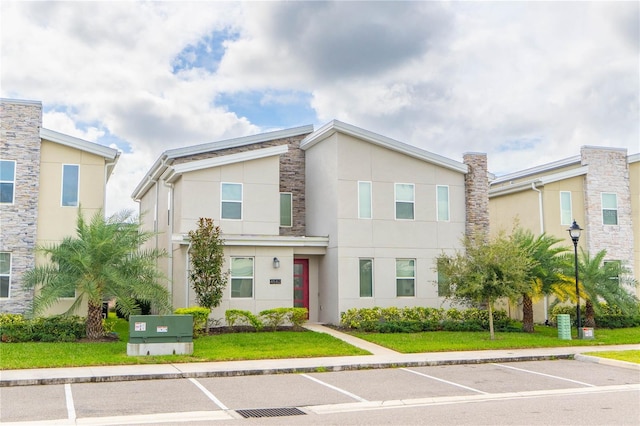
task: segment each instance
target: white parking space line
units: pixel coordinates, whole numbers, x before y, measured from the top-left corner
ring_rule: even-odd
[[[213,402],[221,409],[224,410],[229,410],[227,406],[226,406],[207,389],[199,382],[195,379],[193,378],[189,378],[189,382],[190,381],[196,386]]]
[[[343,389],[339,388],[327,383],[310,376],[306,374],[301,374],[301,376],[327,387],[337,391],[354,399],[360,402],[368,402],[367,400],[354,394]]]
[[[73,421],[76,419],[76,415],[74,403],[71,388],[71,384],[66,384],[64,385],[66,405],[69,420]]]
[[[482,394],[487,394],[489,393],[483,391],[460,384],[452,382],[432,376],[416,371],[410,369],[404,368],[399,368],[402,370],[421,376],[438,381],[458,387],[465,389]]]
[[[515,370],[532,374],[539,375],[547,377],[565,381],[574,383],[590,387],[596,387],[595,385],[566,378],[558,376],[542,373],[510,366],[504,365],[502,364],[492,363],[492,365]]]

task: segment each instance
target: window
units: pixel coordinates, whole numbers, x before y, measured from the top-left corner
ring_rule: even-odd
[[[449,279],[443,272],[443,267],[442,263],[444,260],[438,258],[437,267],[437,278],[438,292],[438,296],[443,297],[447,297],[451,295],[451,287]]]
[[[254,270],[253,263],[253,258],[247,257],[233,257],[231,260],[231,298],[249,298],[253,297],[253,285],[254,279],[253,274]]]
[[[359,267],[360,297],[372,297],[373,283],[373,259],[359,259]]]
[[[414,184],[395,184],[395,205],[396,219],[414,219]]]
[[[79,165],[64,164],[63,166],[62,179],[62,198],[61,202],[62,206],[77,207],[79,202]]]
[[[15,161],[5,160],[0,160],[0,203],[14,204],[15,173],[16,163]]]
[[[280,227],[292,227],[292,193],[280,193]]]
[[[408,297],[415,296],[415,259],[396,259],[396,274],[397,296],[400,297]]]
[[[236,183],[221,183],[221,219],[242,219],[242,184]]]
[[[358,217],[361,219],[372,219],[372,189],[371,182],[360,181],[358,184]]]
[[[614,193],[602,193],[602,209],[603,225],[618,225],[617,210],[617,195]]]
[[[561,225],[571,225],[573,217],[572,211],[571,192],[567,191],[560,191],[560,205],[561,221]]]
[[[438,185],[437,188],[437,221],[449,221],[449,186],[442,186]]]
[[[622,262],[619,260],[610,260],[605,262],[604,260],[603,265],[607,274],[609,277],[609,279],[617,281],[619,285],[620,278],[620,274],[622,270]]]
[[[9,298],[11,265],[11,253],[5,252],[0,252],[0,298]]]

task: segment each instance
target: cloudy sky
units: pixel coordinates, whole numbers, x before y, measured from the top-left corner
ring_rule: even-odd
[[[489,169],[498,175],[579,154],[580,145],[621,146],[632,154],[640,152],[640,2],[306,2],[55,2],[0,1],[1,30],[0,97],[42,101],[44,110],[43,125],[47,128],[119,149],[123,153],[108,187],[108,212],[137,207],[129,198],[134,188],[163,150],[307,124],[319,125],[337,119],[459,161],[465,151],[488,152]]]

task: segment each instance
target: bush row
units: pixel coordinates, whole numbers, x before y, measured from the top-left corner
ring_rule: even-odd
[[[640,304],[637,312],[633,315],[626,315],[622,313],[618,307],[613,306],[603,303],[601,303],[594,317],[597,328],[608,328],[612,329],[617,328],[640,327]],[[557,315],[562,314],[570,314],[572,326],[576,326],[576,307],[569,305],[555,305],[550,312],[550,322],[557,325]],[[583,323],[586,316],[585,310],[585,306],[581,304],[581,319]]]
[[[472,308],[464,310],[422,307],[407,307],[403,308],[393,307],[386,308],[374,307],[375,308],[350,309],[341,314],[341,326],[369,332],[390,333],[430,331],[481,331],[489,329],[489,314],[487,310]],[[521,331],[521,325],[509,318],[505,310],[493,311],[494,331]]]
[[[8,343],[36,341],[45,342],[68,342],[75,341],[85,336],[86,330],[84,319],[78,316],[62,316],[40,317],[32,319],[27,319],[18,314],[0,314],[0,341]]]
[[[259,330],[265,327],[275,330],[280,326],[289,325],[296,327],[300,327],[307,319],[307,308],[275,308],[262,311],[257,315],[255,315],[249,311],[233,309],[225,311],[225,318],[226,322],[229,327],[242,326],[249,326]]]

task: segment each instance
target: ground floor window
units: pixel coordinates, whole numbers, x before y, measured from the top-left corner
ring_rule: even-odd
[[[360,297],[372,297],[373,283],[373,259],[359,259],[359,271],[360,293]]]
[[[250,257],[231,257],[231,298],[249,298],[253,297],[254,269],[254,259]]]
[[[396,259],[396,275],[397,297],[410,297],[415,296],[415,259]]]
[[[9,298],[10,292],[9,293],[10,288],[11,262],[11,253],[5,252],[0,252],[0,298]]]

